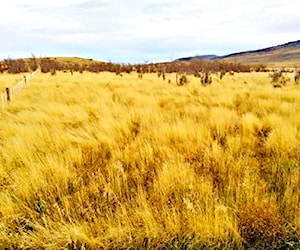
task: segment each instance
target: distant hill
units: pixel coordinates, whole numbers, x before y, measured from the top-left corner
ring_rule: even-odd
[[[248,64],[261,64],[259,63],[265,64],[269,66],[288,66],[292,67],[295,66],[300,67],[300,40],[279,45],[275,46],[256,50],[242,52],[236,53],[231,54],[220,57],[217,59],[225,60],[231,62],[238,62]]]
[[[300,67],[300,40],[296,41],[290,42],[284,44],[266,48],[235,53],[223,56],[208,55],[200,56],[189,57],[177,59],[176,61],[189,61],[199,59],[209,59],[240,63],[245,64],[264,64],[268,66],[275,67]]]
[[[219,57],[216,55],[212,55],[208,54],[210,55],[199,55],[191,57],[186,57],[177,59],[176,61],[190,61],[196,59],[213,59]]]
[[[64,63],[76,63],[81,65],[84,64],[88,65],[94,62],[99,62],[92,59],[88,59],[79,57],[44,57],[53,60],[57,62]],[[36,58],[39,63],[41,59],[42,58]],[[28,58],[24,60],[27,60],[31,58]]]

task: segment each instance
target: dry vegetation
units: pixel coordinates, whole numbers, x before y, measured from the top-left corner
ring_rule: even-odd
[[[56,75],[38,73],[10,105],[0,113],[0,248],[49,249],[148,248],[197,249],[201,248],[216,249],[248,248],[263,249],[300,247],[300,87],[290,80],[282,89],[273,88],[267,73],[249,73],[227,74],[221,78],[212,75],[213,83],[205,87],[201,85],[199,77],[188,76],[187,84],[179,87],[176,83],[176,74],[165,74],[165,80],[155,74],[143,74],[142,80],[137,73],[123,73],[122,77],[113,73],[81,73],[67,74],[58,71]]]

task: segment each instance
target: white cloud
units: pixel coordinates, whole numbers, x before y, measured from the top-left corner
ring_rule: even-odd
[[[100,34],[90,33],[75,33],[71,34],[62,34],[60,35],[56,38],[58,42],[68,44],[89,44],[93,45],[99,43],[100,43],[103,38],[104,37]]]
[[[119,61],[126,60],[135,60],[141,61],[147,57],[153,60],[167,60],[171,57],[184,56],[189,56],[193,53],[213,53],[224,54],[246,49],[253,49],[277,44],[299,39],[300,17],[298,13],[300,2],[296,0],[250,0],[241,2],[237,0],[188,0],[184,1],[174,0],[129,0],[125,1],[119,0],[29,0],[25,3],[20,0],[12,0],[2,5],[0,12],[0,35],[8,39],[0,40],[1,51],[0,56],[4,56],[10,51],[24,51],[36,48],[40,51],[44,48],[44,54],[53,53],[57,51],[69,53],[73,51],[78,56],[84,55],[89,57],[108,58]]]

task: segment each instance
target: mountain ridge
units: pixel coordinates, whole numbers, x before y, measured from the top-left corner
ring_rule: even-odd
[[[204,55],[200,55],[188,57],[184,57],[182,58],[176,59],[176,61],[187,61],[197,59],[213,59],[218,58],[218,56],[213,54],[206,54]]]
[[[210,60],[218,60],[252,65],[255,64],[263,64],[267,66],[274,67],[300,67],[300,40],[296,40],[282,44],[264,48],[233,53],[226,55],[221,56],[217,56],[213,58],[204,58]],[[202,56],[196,56],[194,57],[190,57],[180,58],[175,61],[188,61],[200,59],[203,59]]]
[[[225,58],[232,57],[245,54],[259,53],[263,52],[267,52],[282,48],[284,48],[294,46],[300,46],[300,40],[296,40],[298,41],[294,41],[286,43],[279,45],[268,47],[262,49],[250,50],[241,52],[237,52],[222,56],[218,56],[218,58]]]

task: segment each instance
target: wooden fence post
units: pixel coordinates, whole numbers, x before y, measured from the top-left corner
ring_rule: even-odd
[[[11,101],[11,93],[10,88],[6,88],[6,91],[7,101]]]

